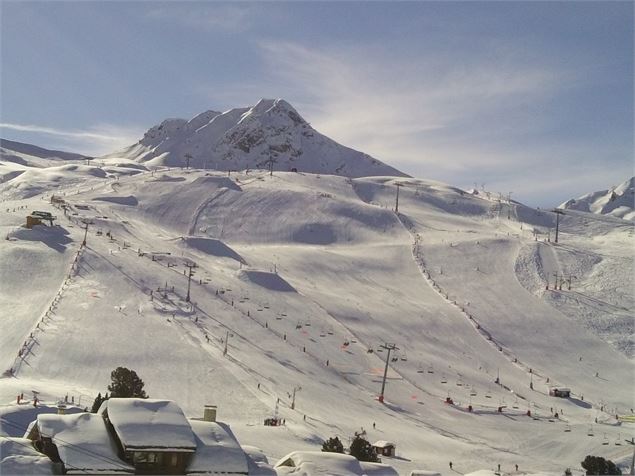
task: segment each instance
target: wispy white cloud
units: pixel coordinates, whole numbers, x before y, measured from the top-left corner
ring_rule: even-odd
[[[547,112],[551,100],[573,84],[573,72],[560,65],[531,61],[511,48],[502,46],[496,54],[486,57],[457,59],[431,53],[420,59],[405,58],[376,45],[331,48],[311,47],[289,42],[263,41],[258,43],[267,67],[266,74],[253,84],[245,83],[223,90],[227,97],[255,100],[260,97],[286,97],[321,132],[346,145],[359,149],[414,175],[442,180],[458,185],[469,186],[475,181],[487,182],[503,191],[516,190],[521,198],[542,205],[545,200],[558,201],[569,193],[576,195],[575,183],[589,183],[589,177],[617,178],[623,170],[607,173],[600,167],[589,173],[588,169],[603,151],[596,148],[593,155],[589,150],[593,143],[562,144],[549,135],[549,122],[556,120]],[[568,175],[568,179],[544,181],[545,170],[556,170]],[[576,165],[576,161],[585,161],[586,166]]]
[[[43,136],[38,145],[50,148],[55,148],[59,147],[70,151],[84,153],[97,156],[112,152],[132,144],[139,140],[144,130],[139,127],[125,127],[108,124],[95,125],[85,130],[69,129],[69,130],[37,125],[2,122],[0,126],[0,130],[6,130],[24,133],[36,138]]]
[[[183,26],[215,31],[230,32],[234,33],[246,31],[252,26],[255,19],[253,7],[247,4],[222,4],[213,2],[208,4],[203,8],[192,9],[188,8],[183,8],[183,5],[173,4],[166,6],[151,9],[145,16],[151,20],[177,22]]]
[[[427,134],[431,132],[438,136],[439,131],[453,129],[453,137],[457,128],[470,119],[478,120],[480,116],[544,95],[561,84],[563,72],[517,64],[512,61],[499,61],[495,64],[485,62],[458,64],[435,58],[414,62],[392,58],[390,53],[380,49],[370,54],[368,50],[342,49],[335,51],[321,51],[290,43],[276,42],[262,42],[261,46],[272,75],[277,77],[281,85],[290,84],[293,90],[299,88],[305,97],[307,114],[315,125],[328,135],[386,159],[400,162],[423,161]],[[475,123],[474,127],[482,129],[487,124]]]

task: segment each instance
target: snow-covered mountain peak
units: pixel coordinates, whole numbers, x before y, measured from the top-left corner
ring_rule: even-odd
[[[198,115],[189,121],[182,119],[168,119],[150,129],[139,142],[119,152],[105,156],[109,158],[124,158],[154,165],[180,166],[189,165],[196,168],[213,168],[221,170],[237,170],[272,166],[277,170],[339,175],[354,177],[369,176],[404,176],[405,174],[367,155],[339,144],[316,131],[296,110],[293,106],[283,99],[262,99],[251,107],[231,109],[222,113],[210,110]]]
[[[261,99],[258,103],[247,111],[242,117],[240,122],[255,118],[274,121],[280,124],[288,123],[289,126],[294,126],[308,124],[293,107],[293,106],[283,99]]]
[[[222,113],[212,110],[208,110],[196,116],[189,121],[186,126],[190,130],[194,131],[207,124],[217,116]]]
[[[610,189],[593,192],[584,195],[576,199],[571,199],[559,206],[559,208],[569,209],[599,214],[609,215],[629,220],[635,220],[635,177],[631,177],[619,185]]]

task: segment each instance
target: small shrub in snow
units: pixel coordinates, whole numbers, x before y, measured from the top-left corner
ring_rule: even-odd
[[[323,443],[322,447],[322,451],[325,452],[344,453],[344,448],[342,443],[338,437],[333,437],[335,438],[330,438]]]

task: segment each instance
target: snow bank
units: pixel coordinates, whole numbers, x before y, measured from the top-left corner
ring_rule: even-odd
[[[96,197],[92,200],[103,201],[108,202],[116,204],[130,206],[134,206],[138,205],[138,200],[132,194],[127,196],[102,196]]]
[[[277,274],[263,271],[245,270],[241,270],[238,274],[239,280],[248,281],[271,291],[286,292],[297,292],[296,289],[280,276]]]
[[[37,451],[32,445],[31,441],[25,438],[9,437],[0,437],[0,474],[5,475],[54,475],[53,466],[50,459]]]
[[[327,474],[333,476],[363,475],[368,474],[397,475],[397,473],[390,465],[378,464],[364,463],[364,467],[355,457],[348,455],[335,453],[314,451],[294,451],[280,459],[274,467],[279,475],[290,474],[309,476]]]
[[[221,241],[216,239],[203,237],[183,237],[182,240],[185,246],[204,253],[217,257],[230,258],[240,262],[244,263],[243,259],[238,253]]]

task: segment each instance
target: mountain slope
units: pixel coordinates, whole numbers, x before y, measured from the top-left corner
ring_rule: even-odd
[[[50,150],[30,144],[23,143],[0,138],[0,161],[13,162],[17,164],[35,167],[40,167],[54,165],[50,161],[54,160],[71,161],[83,160],[85,157],[80,154],[55,150]]]
[[[559,208],[582,211],[597,214],[608,215],[629,220],[635,220],[635,177],[632,177],[619,185],[608,190],[603,190],[586,194],[576,199],[572,199],[560,205]]]
[[[272,163],[274,170],[307,172],[355,177],[384,175],[391,176],[406,176],[403,173],[365,154],[341,145],[316,131],[304,120],[290,104],[281,99],[262,99],[254,107],[233,109],[223,113],[207,111],[188,121],[181,119],[168,119],[150,129],[138,143],[105,157],[121,157],[155,165],[182,167],[189,163],[192,167],[222,170],[267,169]]]
[[[152,397],[173,398],[192,416],[197,416],[205,403],[218,404],[220,418],[230,423],[240,442],[260,446],[273,461],[294,449],[319,449],[322,440],[335,435],[345,440],[362,426],[370,440],[397,440],[399,458],[386,460],[404,474],[415,468],[444,470],[451,459],[460,468],[488,467],[499,461],[503,468],[558,471],[577,464],[589,453],[616,459],[628,453],[631,447],[612,444],[629,432],[628,423],[616,424],[615,413],[623,417],[632,406],[632,361],[585,324],[596,317],[587,309],[617,306],[632,311],[632,298],[615,284],[606,274],[627,278],[632,261],[632,225],[624,220],[604,220],[587,227],[573,214],[561,220],[561,244],[537,242],[553,225],[553,216],[514,202],[503,203],[428,180],[381,177],[350,179],[344,177],[296,173],[239,172],[229,177],[219,172],[159,170],[113,180],[88,175],[83,185],[66,186],[68,217],[36,197],[5,203],[8,208],[22,203],[60,215],[59,228],[19,229],[23,216],[12,212],[0,216],[0,231],[9,238],[0,242],[0,260],[12,265],[1,269],[0,294],[4,323],[15,331],[0,334],[0,369],[14,366],[18,378],[0,378],[0,397],[7,401],[22,391],[41,390],[45,399],[68,393],[90,399],[105,388],[111,369],[121,365],[137,370]],[[556,271],[580,276],[572,290],[545,290],[544,279]],[[400,350],[390,355],[385,406],[376,401],[386,357],[379,344],[396,343]],[[551,383],[572,386],[573,399],[554,399],[546,393]],[[276,412],[287,421],[285,427],[263,427],[262,421]],[[196,262],[189,304],[185,263]],[[91,219],[86,248],[77,256],[84,234],[81,219]],[[400,213],[391,211],[400,184]],[[26,339],[28,351],[23,359],[15,355]],[[596,437],[586,434],[597,416]],[[600,444],[605,432],[612,445]]]

